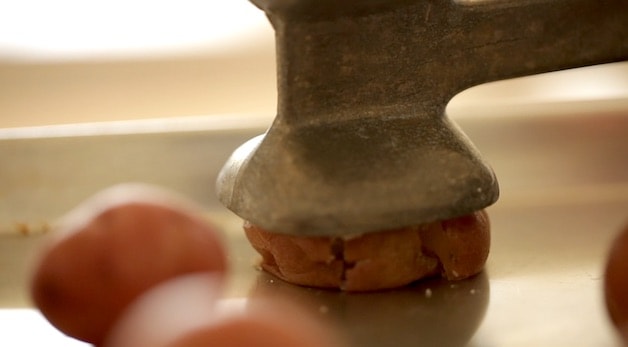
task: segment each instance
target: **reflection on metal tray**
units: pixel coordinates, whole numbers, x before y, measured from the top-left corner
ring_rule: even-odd
[[[489,208],[493,230],[491,254],[485,272],[475,278],[455,283],[431,280],[393,291],[364,294],[348,294],[292,286],[257,271],[252,265],[256,257],[240,229],[240,220],[217,204],[214,193],[214,182],[217,172],[232,150],[247,139],[264,131],[268,119],[233,117],[227,126],[218,118],[190,119],[189,125],[167,132],[145,123],[139,125],[145,132],[123,131],[110,124],[95,126],[89,136],[69,128],[45,130],[31,138],[0,131],[0,305],[0,320],[15,325],[29,324],[34,329],[50,329],[38,314],[20,309],[29,307],[25,284],[29,257],[54,219],[92,193],[111,184],[124,181],[143,181],[162,185],[180,191],[207,207],[209,216],[223,229],[230,250],[233,273],[227,294],[229,298],[280,296],[299,301],[315,315],[339,327],[356,346],[461,346],[520,346],[613,345],[615,338],[602,304],[601,272],[610,241],[622,224],[628,221],[628,110],[599,114],[580,114],[576,116],[461,118],[458,122],[493,166],[500,180],[502,195],[498,204]],[[60,335],[49,339],[46,345],[65,345],[69,342]],[[0,345],[8,344],[2,333]]]

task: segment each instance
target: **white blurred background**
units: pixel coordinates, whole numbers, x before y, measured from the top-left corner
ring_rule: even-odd
[[[257,114],[269,118],[274,114],[276,98],[273,31],[263,13],[246,0],[186,0],[176,1],[154,0],[19,0],[0,0],[0,128],[119,120],[223,114]],[[578,112],[593,109],[628,109],[628,64],[621,63],[491,84],[466,91],[452,101],[449,112],[454,116],[484,116],[516,114],[538,114],[547,109]]]

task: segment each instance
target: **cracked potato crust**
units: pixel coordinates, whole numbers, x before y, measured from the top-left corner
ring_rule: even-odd
[[[266,231],[248,222],[244,222],[244,230],[251,244],[262,257],[260,265],[262,269],[290,283],[306,286],[326,288],[336,288],[347,291],[369,291],[396,288],[424,278],[440,275],[449,280],[461,280],[481,272],[488,256],[490,245],[490,227],[487,213],[482,210],[461,217],[420,225],[347,237],[303,237]]]

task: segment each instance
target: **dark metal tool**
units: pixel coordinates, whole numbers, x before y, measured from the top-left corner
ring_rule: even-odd
[[[493,172],[462,132],[446,117],[445,108],[452,97],[462,90],[485,82],[551,71],[628,59],[628,0],[489,0],[483,1],[405,0],[251,0],[266,13],[276,32],[279,101],[277,116],[267,133],[251,140],[235,151],[220,173],[217,184],[219,197],[223,204],[243,218],[271,231],[304,235],[343,235],[381,230],[450,218],[481,209],[495,202],[498,197],[498,184]]]

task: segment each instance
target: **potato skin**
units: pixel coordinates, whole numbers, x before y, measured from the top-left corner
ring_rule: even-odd
[[[315,237],[303,237],[266,231],[248,222],[244,224],[245,233],[251,244],[262,256],[261,268],[270,273],[288,282],[300,285],[316,287],[335,288],[355,292],[389,289],[400,287],[424,278],[439,275],[450,280],[461,280],[472,276],[482,271],[489,254],[490,244],[490,225],[487,212],[482,210],[470,214],[448,220],[343,238]]]
[[[467,215],[435,223],[429,228],[419,228],[419,233],[424,245],[424,251],[437,257],[441,265],[441,275],[449,280],[465,279],[480,272],[488,258],[490,249],[490,223],[488,215],[484,209]]]
[[[282,317],[275,317],[253,312],[246,315],[230,317],[214,325],[209,325],[195,331],[190,332],[169,344],[165,347],[219,346],[224,347],[240,347],[244,346],[267,347],[338,347],[340,343],[329,337],[328,333],[311,325],[302,324],[303,315],[291,317],[289,314]]]
[[[250,242],[262,257],[261,267],[270,273],[294,283],[307,286],[331,288],[337,288],[341,285],[344,268],[343,259],[338,259],[334,253],[334,239],[327,237],[297,237],[268,232],[250,223],[244,222],[245,233]]]
[[[417,229],[411,227],[396,230],[366,234],[359,237],[349,239],[345,241],[344,260],[346,265],[343,283],[340,288],[346,291],[369,291],[395,288],[403,286],[422,278],[433,276],[439,272],[439,265],[438,260],[422,251],[423,243]]]
[[[205,271],[224,274],[227,267],[226,257],[217,231],[198,216],[195,211],[171,200],[166,192],[151,188],[132,186],[118,186],[96,196],[69,213],[52,231],[51,237],[41,251],[33,269],[30,285],[31,296],[35,305],[54,326],[69,336],[98,345],[124,309],[138,296],[156,284],[182,274]]]
[[[604,280],[604,294],[607,311],[612,322],[626,345],[628,345],[628,224],[626,224],[622,230],[613,241],[606,262]]]
[[[183,275],[165,282],[148,291],[132,303],[117,322],[101,347],[190,347],[194,346],[239,347],[243,346],[270,347],[338,347],[340,341],[331,327],[317,319],[299,306],[286,300],[267,300],[244,298],[221,299],[216,279],[211,274],[200,273],[196,274]]]

